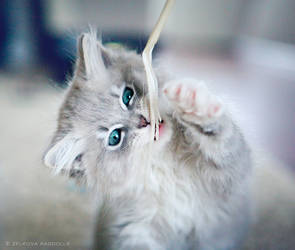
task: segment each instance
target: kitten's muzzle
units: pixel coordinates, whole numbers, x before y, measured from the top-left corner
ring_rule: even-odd
[[[148,126],[149,124],[150,126],[150,121],[149,123],[143,115],[140,115],[139,120],[138,128],[143,128]]]

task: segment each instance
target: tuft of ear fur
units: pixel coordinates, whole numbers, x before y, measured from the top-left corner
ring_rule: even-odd
[[[71,137],[70,135],[67,135],[55,144],[50,147],[50,148],[45,155],[44,160],[44,164],[49,167],[54,168],[56,174],[61,173],[59,172],[64,171],[68,172],[73,168],[75,159],[84,153],[84,145],[83,140]]]
[[[91,80],[100,79],[105,79],[107,76],[107,69],[111,64],[111,51],[107,50],[97,39],[97,33],[91,29],[89,33],[85,33],[80,36],[78,40],[78,53],[76,69],[75,75],[81,76],[87,79],[93,79]]]

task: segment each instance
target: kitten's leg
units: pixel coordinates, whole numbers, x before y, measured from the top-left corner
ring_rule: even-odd
[[[188,130],[187,137],[188,141],[191,141],[193,146],[198,145],[198,149],[208,158],[213,160],[218,165],[222,165],[226,163],[225,159],[230,159],[226,156],[242,156],[248,154],[248,149],[238,128],[232,121],[227,113],[223,103],[215,96],[210,92],[205,84],[191,79],[183,79],[169,82],[164,86],[163,91],[172,107],[174,111],[173,116]],[[194,146],[191,150],[195,150]]]
[[[219,208],[225,208],[226,213],[224,214],[223,221],[219,223],[218,233],[213,238],[209,238],[201,244],[212,246],[205,249],[235,249],[234,244],[238,243],[240,238],[242,238],[245,231],[250,220],[249,215],[249,203],[247,191],[248,186],[247,180],[250,175],[251,163],[250,155],[248,147],[244,140],[242,135],[238,128],[231,119],[222,102],[210,92],[206,86],[193,80],[181,80],[171,82],[164,86],[163,91],[172,107],[174,118],[183,126],[174,126],[180,131],[176,131],[175,136],[181,135],[181,138],[176,138],[180,148],[179,152],[185,152],[179,157],[186,157],[190,160],[190,154],[197,157],[191,157],[191,164],[196,163],[200,170],[199,174],[203,181],[202,184],[206,186],[206,195],[210,194],[214,196],[213,200],[220,203],[216,207],[216,211],[223,213]],[[184,137],[183,143],[179,143],[181,140],[183,134]]]

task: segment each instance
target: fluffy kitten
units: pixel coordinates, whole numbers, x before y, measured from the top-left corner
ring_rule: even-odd
[[[235,247],[241,239],[249,221],[248,179],[251,173],[251,159],[249,149],[239,129],[232,120],[223,103],[211,93],[204,84],[191,79],[171,80],[158,71],[160,112],[163,120],[160,126],[160,136],[159,141],[150,142],[152,130],[149,123],[149,117],[146,78],[141,57],[132,52],[105,48],[96,39],[96,34],[83,34],[79,40],[76,70],[59,115],[58,127],[45,158],[45,164],[55,168],[57,172],[61,171],[84,178],[97,191],[98,207],[97,225],[95,249],[230,249]]]

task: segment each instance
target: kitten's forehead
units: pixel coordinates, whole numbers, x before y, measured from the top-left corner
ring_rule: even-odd
[[[110,74],[110,81],[111,85],[116,85],[120,87],[125,84],[129,85],[133,85],[137,88],[141,90],[143,89],[146,83],[145,72],[142,63],[137,63],[133,61],[128,61],[128,58],[125,58],[125,62],[123,59],[114,64],[109,70]]]

